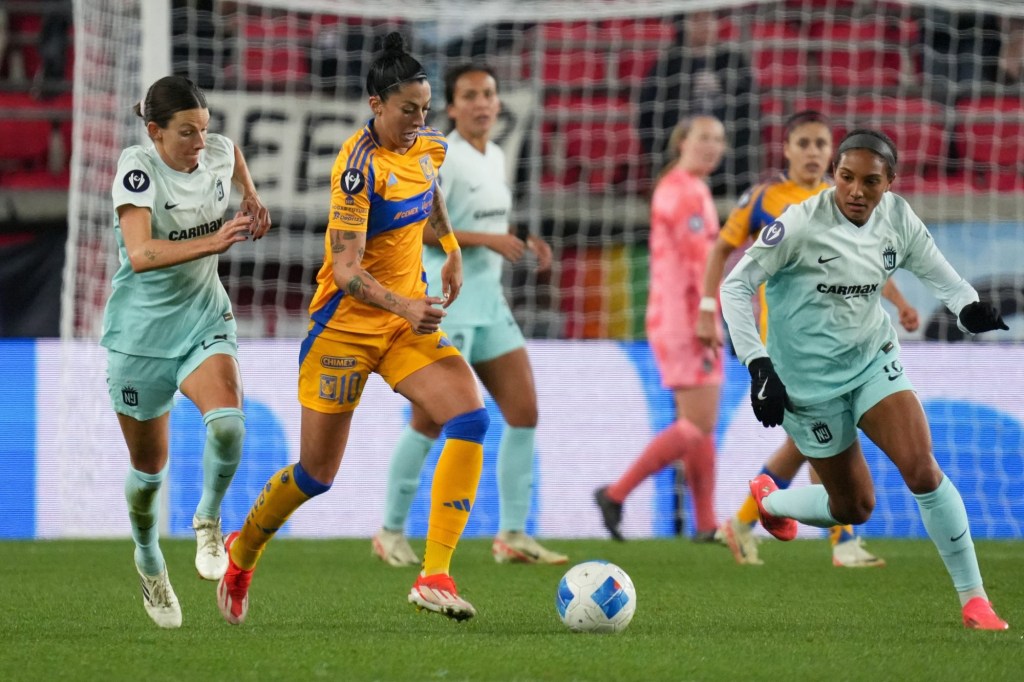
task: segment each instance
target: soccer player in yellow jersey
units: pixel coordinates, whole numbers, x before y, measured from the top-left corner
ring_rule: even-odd
[[[719,288],[726,262],[732,252],[756,238],[762,229],[774,221],[788,206],[799,203],[832,186],[825,176],[833,153],[832,132],[825,116],[813,110],[805,110],[792,115],[785,123],[784,157],[787,163],[786,171],[746,192],[729,216],[708,259],[704,282],[704,298],[698,320],[697,333],[703,344],[712,348],[721,348],[722,340],[716,318]],[[752,530],[758,519],[757,505],[749,494],[736,514],[721,523],[720,534],[739,564],[762,565]],[[868,552],[849,525],[832,527],[830,534],[834,565],[844,567],[880,567],[885,565],[884,560]],[[765,464],[760,473],[770,475],[780,488],[786,488],[806,460],[789,437]],[[902,326],[910,332],[918,327],[918,312],[906,302],[892,280],[888,280],[881,293],[897,308]],[[767,306],[763,287],[759,290],[760,308],[760,331],[763,342],[767,340]],[[812,481],[816,482],[816,474],[811,470]]]
[[[390,32],[384,40],[383,54],[372,63],[366,81],[373,118],[343,145],[332,170],[332,194],[323,265],[317,277],[318,287],[310,306],[311,322],[299,356],[299,400],[302,405],[300,461],[279,471],[268,480],[241,529],[226,538],[230,567],[218,587],[218,605],[228,623],[240,624],[247,615],[249,584],[261,552],[274,534],[300,505],[329,489],[340,466],[354,412],[370,372],[378,372],[393,389],[424,410],[431,420],[444,426],[445,444],[434,475],[424,563],[407,599],[415,605],[460,621],[475,616],[475,607],[460,597],[449,574],[451,557],[473,506],[483,462],[483,440],[489,422],[472,370],[439,327],[447,307],[457,298],[462,284],[462,258],[436,178],[448,145],[440,132],[424,126],[432,92],[420,63],[406,52],[402,35]],[[428,296],[422,261],[422,233],[425,225],[431,225],[447,256],[441,271],[441,297]]]

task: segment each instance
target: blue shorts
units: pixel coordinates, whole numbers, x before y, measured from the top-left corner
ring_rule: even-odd
[[[853,444],[857,436],[857,426],[863,414],[889,395],[914,388],[905,373],[897,355],[883,353],[861,374],[862,382],[854,389],[833,399],[807,406],[797,407],[795,412],[786,411],[782,426],[793,440],[802,454],[811,458],[828,458],[838,454]]]
[[[454,346],[458,349],[466,360],[472,365],[489,361],[525,346],[525,339],[506,302],[497,321],[487,325],[473,326],[450,325],[442,323],[442,327]]]
[[[107,354],[108,361],[107,374],[108,391],[113,408],[117,412],[141,421],[153,419],[169,412],[173,406],[173,399],[181,383],[209,357],[219,354],[228,354],[237,360],[237,337],[229,334],[218,334],[202,340],[184,356],[175,358],[160,358],[131,355],[108,349]]]

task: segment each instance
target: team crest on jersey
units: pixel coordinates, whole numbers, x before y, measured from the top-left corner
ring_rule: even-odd
[[[896,266],[897,253],[891,242],[886,244],[886,245],[882,252],[882,258],[883,266],[888,270],[894,270]]]
[[[355,168],[348,168],[341,174],[340,181],[340,188],[345,194],[352,195],[359,193],[365,187],[365,179],[361,171]]]
[[[147,174],[140,170],[134,170],[127,173],[123,179],[123,186],[129,191],[137,193],[146,191],[150,186],[150,180]]]
[[[777,244],[783,239],[785,231],[784,224],[780,221],[776,220],[767,226],[762,230],[761,237],[762,242],[768,246],[773,246]]]
[[[220,201],[224,199],[225,193],[222,181],[219,177],[216,182],[216,190],[217,200]]]
[[[688,225],[692,232],[701,232],[704,228],[704,221],[703,216],[694,214],[690,217],[688,221]]]
[[[429,155],[420,158],[419,163],[422,171],[426,180],[433,180],[435,176],[435,171],[430,158]]]

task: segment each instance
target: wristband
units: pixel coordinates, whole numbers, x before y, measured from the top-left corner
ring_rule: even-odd
[[[445,253],[449,253],[456,250],[461,249],[454,233],[448,233],[438,239]]]
[[[718,303],[715,297],[705,296],[700,299],[698,307],[699,311],[713,313],[718,311]]]

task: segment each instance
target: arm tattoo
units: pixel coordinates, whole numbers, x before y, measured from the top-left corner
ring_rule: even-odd
[[[435,192],[431,212],[428,219],[428,223],[438,238],[453,232],[450,222],[445,202],[439,190]]]
[[[380,285],[370,273],[365,272],[356,276],[351,279],[346,287],[347,292],[361,301],[371,306],[397,314],[397,310],[400,304],[398,299],[393,292],[384,289],[384,303],[382,304],[369,300],[368,293],[368,281]]]
[[[333,253],[340,253],[346,250],[346,246],[342,241],[351,241],[358,238],[359,233],[351,231],[346,231],[330,230],[330,237],[331,249]],[[359,259],[361,260],[364,251],[363,247],[358,250]]]
[[[156,260],[158,254],[157,251],[150,249],[146,249],[144,252],[145,257],[151,262]]]
[[[345,245],[341,241],[341,236],[335,229],[330,232],[330,241],[332,253],[337,254],[343,252],[345,249]]]

